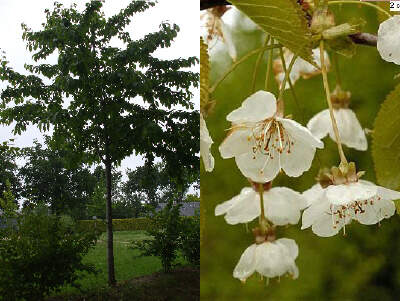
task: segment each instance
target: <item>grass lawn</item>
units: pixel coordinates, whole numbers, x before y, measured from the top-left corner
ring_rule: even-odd
[[[160,259],[156,257],[134,257],[140,253],[136,250],[128,249],[132,240],[142,240],[149,237],[145,231],[119,231],[114,233],[114,246],[115,268],[117,282],[122,283],[127,280],[141,276],[153,274],[161,270],[162,268]],[[106,233],[103,233],[95,246],[87,255],[84,259],[84,263],[92,263],[100,272],[96,275],[86,274],[85,277],[78,282],[81,286],[82,291],[100,295],[107,291],[107,264],[106,260],[107,256],[106,243]],[[58,295],[70,296],[75,295],[83,295],[78,289],[66,285]],[[187,264],[183,258],[179,258],[177,263],[184,265]],[[66,299],[65,300],[79,300],[81,299]],[[168,282],[168,277],[164,280]],[[103,299],[94,299],[98,301]],[[62,300],[64,299],[53,299],[56,300]]]

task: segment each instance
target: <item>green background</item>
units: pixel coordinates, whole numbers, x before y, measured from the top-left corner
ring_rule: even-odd
[[[301,220],[298,225],[286,227],[278,227],[278,237],[294,238],[299,246],[299,256],[296,261],[300,271],[299,277],[296,281],[285,277],[271,280],[268,286],[256,274],[249,278],[245,285],[232,277],[232,272],[242,253],[253,241],[252,235],[243,224],[233,226],[226,223],[223,217],[214,217],[214,209],[216,205],[237,195],[244,186],[248,186],[247,180],[242,176],[233,159],[222,160],[217,148],[223,140],[230,125],[225,118],[228,113],[239,106],[244,99],[251,94],[251,85],[256,55],[236,69],[219,87],[211,97],[217,102],[214,111],[206,120],[209,131],[214,141],[212,150],[215,160],[214,172],[206,173],[202,165],[201,184],[202,204],[205,209],[205,228],[201,252],[201,300],[296,300],[400,300],[400,219],[398,215],[383,221],[380,225],[364,226],[354,222],[346,228],[347,237],[340,234],[330,238],[322,238],[314,235],[310,229],[300,230]],[[352,93],[350,106],[356,113],[363,128],[373,129],[374,120],[381,103],[396,84],[394,75],[400,72],[399,66],[383,61],[374,47],[357,46],[357,53],[353,58],[339,57],[339,66],[342,79],[342,87]],[[306,80],[300,79],[295,83],[295,90],[299,103],[296,105],[289,90],[285,91],[285,115],[291,114],[294,119],[305,125],[312,116],[327,107],[324,94],[321,75]],[[336,146],[330,138],[324,138],[325,148],[318,151],[311,169],[298,178],[290,178],[281,173],[274,181],[272,186],[287,186],[298,191],[303,191],[311,187],[320,167],[337,165],[339,161]],[[361,17],[368,22],[363,31],[376,33],[379,25],[376,13],[373,9],[356,5],[349,5],[334,9],[337,24],[354,17]],[[348,160],[356,162],[357,169],[366,171],[364,179],[376,182],[371,154],[371,137],[368,136],[369,148],[367,152],[360,152],[344,147]],[[234,34],[239,58],[251,50],[261,46],[262,38],[260,32],[242,32],[237,30]],[[211,84],[229,67],[225,53],[213,58],[211,78]],[[259,69],[256,90],[263,88],[266,66],[265,58]],[[335,86],[335,74],[330,71],[329,76],[331,91]],[[277,96],[277,85],[271,77],[270,82],[273,86],[272,92]],[[255,226],[254,222],[248,225],[248,230]]]

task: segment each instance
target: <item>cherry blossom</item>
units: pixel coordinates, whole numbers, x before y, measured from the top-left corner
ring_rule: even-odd
[[[241,257],[233,272],[233,277],[239,279],[243,282],[255,272],[257,272],[261,275],[269,278],[278,277],[287,274],[291,275],[294,279],[298,278],[299,273],[298,268],[294,262],[298,255],[298,246],[294,240],[285,238],[281,238],[272,242],[266,241],[259,243],[255,243],[248,247],[241,256]]]
[[[368,145],[365,133],[360,124],[354,112],[348,108],[350,95],[350,92],[341,92],[342,97],[336,93],[333,93],[331,98],[334,116],[336,120],[339,132],[341,142],[347,146],[362,151],[367,151]],[[315,137],[321,139],[329,134],[330,138],[336,142],[335,134],[332,125],[329,108],[318,113],[308,121],[307,127]]]
[[[226,47],[229,54],[233,61],[236,61],[237,57],[237,53],[235,45],[233,41],[231,28],[222,20],[222,16],[231,8],[223,5],[208,9],[199,17],[202,22],[202,27],[205,29],[203,34],[205,42],[209,45],[210,49],[219,42],[223,42]]]
[[[222,158],[230,158],[234,157],[237,164],[243,175],[259,183],[265,183],[270,181],[283,169],[288,176],[297,177],[310,168],[314,157],[316,148],[322,148],[323,144],[320,140],[313,136],[309,130],[298,123],[290,119],[280,117],[277,113],[277,105],[275,97],[272,93],[264,91],[258,91],[247,98],[238,109],[234,110],[227,116],[227,120],[232,122],[232,127],[227,137],[219,147]]]
[[[269,220],[275,225],[297,224],[301,215],[300,211],[306,207],[306,201],[300,193],[285,187],[275,187],[263,192],[263,198],[266,217]],[[252,188],[246,187],[241,190],[240,194],[225,202],[219,205],[215,209],[215,215],[220,215],[225,214],[225,219],[228,224],[247,223],[260,216],[261,212],[259,193]]]
[[[354,164],[350,163],[349,171],[345,174],[335,169],[335,175],[331,177],[333,181],[325,185],[317,184],[302,194],[308,202],[308,208],[303,212],[302,221],[302,229],[312,226],[312,231],[319,236],[326,237],[332,236],[336,234],[343,228],[353,220],[355,220],[362,224],[369,225],[378,223],[384,219],[390,218],[394,214],[396,209],[393,200],[400,199],[400,192],[378,186],[371,182],[359,179],[360,174],[355,174]]]
[[[213,141],[210,135],[203,117],[201,113],[200,115],[200,154],[203,160],[204,166],[206,171],[210,172],[213,170],[214,166],[214,159],[212,155],[210,150],[213,143]]]
[[[293,85],[301,76],[303,79],[307,79],[313,76],[320,74],[321,72],[320,68],[321,64],[320,52],[319,48],[315,48],[317,49],[313,49],[313,57],[319,68],[317,68],[308,62],[298,57],[295,62],[289,75],[289,77]],[[275,59],[273,63],[273,69],[275,74],[275,78],[279,85],[281,86],[285,76],[283,65],[280,57]],[[294,54],[290,50],[286,49],[284,51],[284,57],[286,65],[286,68],[288,68],[290,62],[293,58]],[[330,63],[328,58],[328,54],[324,51],[326,60],[327,67],[329,70]],[[289,89],[291,87],[287,81],[285,89]]]
[[[395,15],[380,24],[378,31],[377,48],[379,53],[383,60],[394,63],[400,65],[400,15]]]

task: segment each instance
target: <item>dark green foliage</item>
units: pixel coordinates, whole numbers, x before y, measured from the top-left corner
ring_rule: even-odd
[[[58,60],[56,64],[39,64],[25,66],[32,75],[23,75],[13,70],[3,58],[0,68],[0,80],[10,83],[0,95],[6,104],[15,102],[17,106],[8,106],[0,112],[2,123],[9,124],[15,122],[14,132],[18,134],[25,130],[30,122],[38,125],[41,130],[48,130],[52,124],[54,128],[51,143],[68,150],[72,160],[76,162],[106,162],[106,155],[114,165],[134,152],[142,154],[151,153],[164,159],[171,165],[169,170],[175,175],[186,167],[194,167],[198,161],[196,154],[199,148],[198,133],[198,112],[177,110],[172,107],[179,104],[187,109],[193,109],[191,87],[197,87],[199,78],[197,73],[179,70],[197,64],[197,58],[191,57],[186,59],[164,60],[153,57],[153,52],[160,47],[169,47],[179,31],[179,26],[162,23],[158,32],[148,34],[142,39],[133,41],[128,32],[124,32],[124,27],[129,24],[133,15],[155,5],[150,1],[134,1],[125,9],[107,20],[101,10],[104,1],[91,1],[86,4],[86,9],[82,12],[77,11],[75,7],[67,8],[56,2],[53,11],[46,10],[46,21],[40,31],[33,31],[23,24],[23,38],[32,52],[35,61],[45,58],[58,51]],[[117,37],[125,43],[122,49],[111,46],[109,42],[112,37]],[[71,102],[65,107],[65,97],[72,97]],[[39,75],[48,78],[49,84],[45,83]],[[146,109],[139,100],[150,106]]]
[[[185,258],[191,265],[196,266],[200,266],[200,219],[199,214],[195,216],[190,218],[186,218],[182,220],[181,246],[182,253]]]
[[[33,147],[24,149],[23,156],[26,161],[24,165],[19,169],[19,173],[23,181],[23,189],[22,196],[27,199],[24,203],[24,207],[33,207],[41,203],[45,200],[53,214],[69,214],[78,219],[86,217],[86,207],[93,195],[97,181],[97,179],[88,168],[83,165],[72,167],[68,165],[66,152],[61,150],[47,148],[43,148],[41,144],[35,141]]]
[[[58,217],[29,212],[17,216],[17,226],[0,229],[0,300],[41,300],[44,296],[66,284],[73,285],[83,271],[91,273],[95,272],[94,267],[82,263],[82,258],[96,242],[97,235],[93,232],[78,232],[72,223]]]
[[[20,151],[19,149],[10,145],[11,140],[10,142],[3,142],[0,146],[0,195],[7,190],[7,181],[10,185],[10,188],[17,202],[20,198],[21,194],[21,179],[18,173],[18,167],[16,163],[16,160],[19,155]]]
[[[133,247],[141,250],[143,256],[157,256],[161,258],[164,272],[170,272],[178,255],[178,251],[180,247],[180,239],[182,228],[182,217],[180,217],[180,204],[175,205],[171,202],[169,202],[164,209],[156,213],[152,219],[152,226],[148,233],[154,238],[150,240],[145,240],[138,242],[133,242]]]

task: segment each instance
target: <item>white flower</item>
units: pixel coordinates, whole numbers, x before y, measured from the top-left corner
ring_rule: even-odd
[[[265,183],[272,180],[282,168],[288,176],[297,177],[310,168],[317,147],[322,148],[323,144],[320,140],[314,137],[309,130],[293,120],[279,117],[276,113],[277,107],[275,96],[272,93],[264,91],[258,91],[247,98],[239,108],[233,111],[227,116],[227,120],[232,122],[232,128],[230,132],[219,148],[222,158],[228,158],[235,157],[235,161],[243,175],[259,183]]]
[[[400,65],[400,15],[395,15],[380,24],[378,31],[377,48],[379,53],[383,60],[394,63]]]
[[[210,172],[213,170],[214,166],[214,159],[212,155],[210,150],[211,146],[213,143],[213,141],[209,134],[205,121],[203,118],[202,114],[200,114],[200,153],[204,163],[205,169],[206,171]]]
[[[299,57],[296,60],[292,67],[289,77],[293,85],[301,77],[307,79],[313,76],[321,73],[321,68],[320,70],[321,62],[320,52],[319,48],[315,48],[317,49],[313,49],[313,56],[314,60],[319,68],[317,68],[306,61]],[[285,76],[284,70],[280,56],[279,58],[275,59],[273,63],[273,69],[275,74],[275,78],[279,85],[281,86]],[[294,54],[286,48],[284,51],[284,57],[286,66],[286,70],[288,68],[290,63],[293,58]],[[325,60],[327,69],[331,68],[330,67],[330,63],[328,55],[325,51]],[[287,81],[285,89],[289,89],[291,87]]]
[[[297,224],[301,216],[300,211],[306,207],[306,200],[297,192],[285,187],[275,187],[263,193],[264,206],[266,217],[269,220],[275,225]],[[219,205],[215,209],[215,215],[220,215],[225,214],[225,220],[230,224],[247,223],[260,216],[261,213],[259,193],[251,188],[247,187],[242,189],[240,194],[225,202]]]
[[[335,118],[336,119],[340,137],[342,143],[349,147],[351,147],[361,151],[366,151],[368,146],[365,133],[360,124],[355,114],[351,109],[345,108],[339,108],[333,110]],[[316,138],[321,139],[328,135],[335,141],[336,141],[335,135],[333,129],[329,111],[328,109],[327,109],[320,112],[310,119],[307,125],[307,127]]]
[[[203,36],[204,40],[209,46],[210,48],[214,47],[217,43],[221,42],[225,44],[229,54],[233,61],[236,61],[237,57],[237,52],[233,41],[231,28],[222,20],[222,16],[231,8],[224,6],[220,6],[208,9],[199,17],[202,22],[202,28],[204,28],[202,36]]]
[[[267,241],[260,244],[253,244],[245,250],[234,270],[233,277],[244,281],[255,272],[257,272],[261,275],[270,278],[282,276],[288,273],[295,279],[298,277],[299,273],[298,268],[294,262],[298,255],[298,246],[294,240],[285,238],[282,238],[272,242]]]
[[[309,207],[303,212],[302,223],[302,229],[312,226],[312,231],[319,236],[326,237],[332,236],[338,233],[342,227],[349,223],[354,219],[362,224],[369,225],[378,223],[385,218],[391,217],[395,212],[395,206],[393,200],[400,199],[400,192],[385,188],[364,180],[358,180],[357,182],[353,182],[336,185],[330,185],[323,189],[320,184],[317,184],[302,194],[307,200]]]

